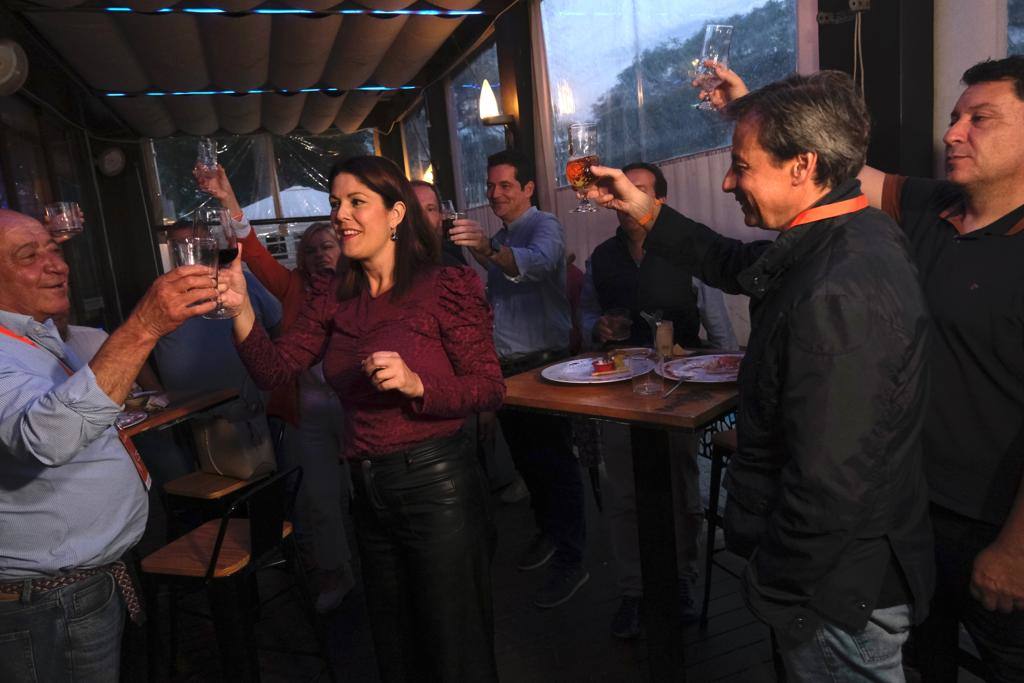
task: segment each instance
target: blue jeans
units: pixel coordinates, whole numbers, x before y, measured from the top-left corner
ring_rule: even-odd
[[[902,646],[908,637],[911,623],[911,609],[908,604],[873,610],[866,627],[858,633],[849,633],[836,626],[826,623],[818,629],[810,640],[797,647],[780,652],[785,666],[787,681],[805,681],[809,683],[849,683],[870,681],[878,683],[901,683],[905,680],[902,665]]]
[[[120,649],[125,613],[124,603],[110,574],[100,573],[69,586],[39,594],[33,594],[28,601],[0,601],[0,681],[7,683],[39,682],[44,683],[75,682],[95,683],[117,681],[120,667]]]

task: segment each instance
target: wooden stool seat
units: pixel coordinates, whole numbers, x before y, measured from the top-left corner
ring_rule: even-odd
[[[264,478],[260,477],[246,480],[212,474],[200,471],[196,471],[173,480],[164,485],[164,491],[169,495],[206,500],[219,500],[239,490]]]
[[[210,521],[159,549],[142,560],[141,567],[144,573],[183,576],[201,578],[205,576],[209,566],[221,521],[217,519]],[[250,547],[249,521],[243,517],[229,520],[213,576],[217,578],[230,576],[245,568],[250,560]],[[291,522],[284,521],[281,538],[287,538],[292,532]]]

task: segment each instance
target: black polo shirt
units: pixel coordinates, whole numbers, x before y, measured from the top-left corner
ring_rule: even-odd
[[[960,514],[1000,526],[1006,520],[1024,474],[1024,205],[988,226],[970,233],[962,234],[963,196],[961,189],[945,181],[886,176],[882,207],[896,220],[908,236],[932,318],[931,361],[931,398],[923,433],[926,472],[933,502]]]

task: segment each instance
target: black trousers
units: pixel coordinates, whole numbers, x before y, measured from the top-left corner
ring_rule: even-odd
[[[495,538],[493,518],[485,478],[468,440],[460,433],[455,436],[426,442],[409,450],[352,463],[353,509],[376,657],[383,683],[414,681],[481,682],[498,680],[493,648],[494,636],[490,568]]]
[[[988,611],[969,592],[973,563],[977,554],[994,541],[999,531],[997,526],[964,517],[941,507],[932,504],[931,513],[935,539],[937,571],[936,586],[929,617],[913,634],[922,681],[926,683],[954,683],[957,679],[958,623],[962,622],[978,649],[986,669],[985,681],[1012,683],[1024,682],[1024,612],[1018,611],[1008,614]]]

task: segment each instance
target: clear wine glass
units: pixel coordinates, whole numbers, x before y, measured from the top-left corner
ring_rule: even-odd
[[[194,169],[197,180],[208,180],[216,177],[218,166],[218,154],[216,142],[212,139],[208,137],[203,137],[199,139],[197,150],[197,156]]]
[[[709,95],[721,83],[721,79],[717,78],[713,69],[709,68],[705,63],[709,61],[728,67],[733,25],[709,24],[706,28],[701,56],[692,63],[689,72],[691,79],[697,81],[701,90]],[[704,111],[715,111],[709,97],[692,106]]]
[[[568,131],[568,159],[566,167],[566,178],[577,194],[578,203],[571,213],[590,213],[598,211],[585,197],[586,188],[597,180],[591,171],[591,166],[599,164],[597,124],[590,122],[570,124]]]
[[[193,232],[196,237],[212,239],[216,246],[217,257],[214,269],[215,278],[220,267],[229,267],[238,255],[237,239],[234,232],[229,223],[228,211],[222,208],[208,207],[199,207],[193,214]],[[210,319],[221,319],[232,318],[238,315],[239,311],[226,308],[219,301],[217,308],[202,317]]]

